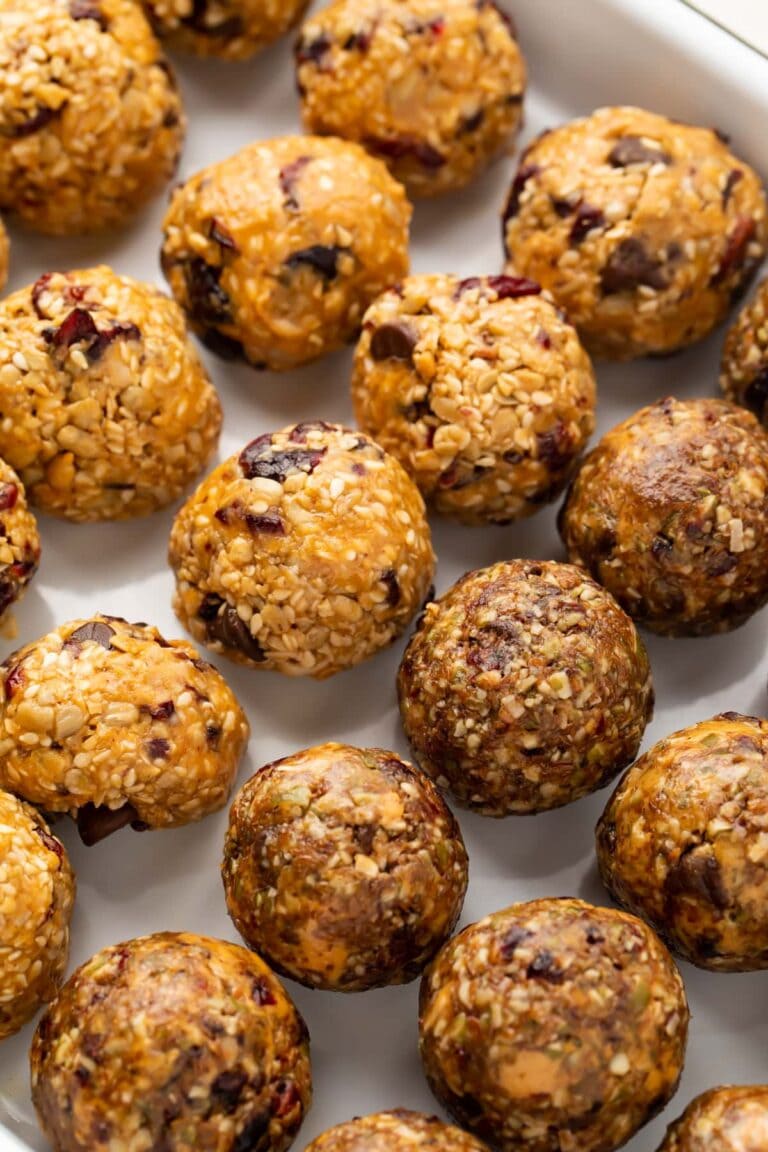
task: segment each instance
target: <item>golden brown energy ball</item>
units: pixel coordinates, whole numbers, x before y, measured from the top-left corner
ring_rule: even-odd
[[[4,223],[0,219],[0,290],[5,287],[8,276],[10,245],[9,238]]]
[[[176,298],[184,308],[195,331],[221,356],[243,357],[256,367],[283,371],[313,361],[353,340],[359,329],[365,308],[385,289],[409,272],[408,238],[411,209],[401,185],[392,178],[383,164],[354,144],[338,140],[293,136],[257,143],[195,175],[175,191],[164,224],[162,266]]]
[[[131,0],[0,0],[0,208],[14,213],[28,226],[48,234],[78,234],[122,226],[171,181],[184,140],[185,124],[181,100],[171,71],[139,5]]]
[[[418,976],[453,930],[461,912],[468,881],[468,861],[459,826],[431,781],[392,752],[331,743],[308,749],[264,767],[247,782],[233,803],[224,853],[223,876],[229,912],[244,940],[276,970],[309,987],[350,992],[408,982]]]
[[[82,839],[90,845],[128,824],[140,829],[177,827],[200,819],[226,804],[249,733],[246,717],[221,675],[185,641],[166,641],[154,627],[100,614],[89,620],[70,622],[12,654],[0,666],[0,786],[51,812],[67,812],[76,820]]]
[[[726,398],[751,410],[764,425],[768,425],[768,279],[758,287],[754,298],[742,309],[727,335],[721,364],[720,387]]]
[[[74,521],[117,520],[146,515],[176,500],[205,467],[217,446],[222,417],[218,397],[186,332],[183,314],[175,302],[155,289],[102,266],[68,273],[49,273],[0,302],[0,452],[20,473],[32,502],[45,511]]]
[[[279,38],[298,22],[308,6],[308,0],[144,0],[144,7],[157,34],[173,47],[205,57],[212,56],[233,60],[245,60]]]
[[[0,790],[0,1040],[15,1033],[31,1018],[41,1005],[54,997],[63,978],[69,951],[69,923],[75,896],[75,878],[64,847],[35,809]]]
[[[745,288],[764,256],[766,240],[766,202],[760,179],[713,130],[686,125],[637,108],[602,108],[591,116],[542,135],[525,151],[504,212],[504,235],[509,267],[540,282],[564,308],[592,353],[619,360],[674,351],[704,337],[724,318],[735,295]]]
[[[22,597],[28,584],[37,571],[41,550],[36,520],[28,507],[24,487],[19,477],[4,460],[0,457],[0,622],[10,607]],[[4,422],[0,416],[0,439]],[[0,370],[0,396],[2,393],[2,374]]]
[[[760,1152],[768,1146],[768,1085],[739,1087],[719,1087],[703,1093],[694,1099],[682,1115],[671,1124],[658,1152]]]
[[[355,140],[384,161],[414,196],[428,196],[465,186],[513,141],[521,122],[527,71],[510,16],[493,0],[335,0],[305,22],[296,46],[297,76],[306,130]]]
[[[650,922],[672,949],[697,966],[716,971],[746,971],[768,968],[768,769],[768,721],[730,712],[672,734],[641,757],[623,778],[599,822],[597,832],[598,859],[603,882],[618,903]]]
[[[437,1118],[402,1109],[396,1109],[359,1118],[340,1124],[317,1137],[304,1152],[422,1152],[427,1149],[436,1152],[488,1152],[487,1146],[459,1128],[443,1123]]]
[[[429,594],[435,566],[422,496],[399,464],[365,435],[320,421],[295,425],[257,438],[213,472],[178,513],[171,534],[169,558],[176,577],[175,610],[181,622],[199,642],[239,663],[289,674],[325,678],[363,661],[400,636]]]
[[[561,806],[607,784],[634,759],[653,711],[654,697],[648,656],[633,624],[608,593],[575,566],[518,559],[467,574],[440,599],[427,605],[403,658],[397,679],[402,722],[419,766],[464,805],[491,816],[537,812]]]
[[[704,635],[728,631],[742,624],[768,600],[768,435],[748,411],[714,398],[679,401],[669,398],[643,409],[606,434],[580,467],[560,512],[559,529],[571,561],[586,568],[636,621],[653,631],[669,635]]]
[[[187,933],[165,932],[105,948],[74,972],[37,1027],[31,1049],[32,1096],[40,1123],[55,1152],[93,1152],[94,1147],[224,1152],[285,1152],[294,1140],[312,1098],[307,1027],[277,978],[259,958],[240,946]]]
[[[410,277],[378,299],[366,313],[355,359],[352,392],[356,417],[360,426],[402,462],[434,509],[470,524],[487,522],[504,523],[530,514],[559,494],[594,428],[595,380],[591,365],[574,329],[533,281],[504,276],[463,279],[444,275],[422,275]]]
[[[501,1152],[561,1152],[568,1147],[586,1152],[613,1152],[662,1109],[675,1092],[682,1069],[687,1035],[688,1012],[683,982],[669,954],[653,932],[635,917],[570,899],[545,899],[511,906],[467,928],[445,946],[423,978],[420,1008],[420,1049],[427,1078],[437,1098],[459,1122]]]

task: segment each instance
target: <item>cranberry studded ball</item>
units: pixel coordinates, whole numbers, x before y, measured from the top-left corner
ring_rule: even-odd
[[[210,56],[232,60],[247,59],[288,32],[301,17],[308,6],[308,0],[144,0],[144,7],[156,33],[172,47],[206,57]]]

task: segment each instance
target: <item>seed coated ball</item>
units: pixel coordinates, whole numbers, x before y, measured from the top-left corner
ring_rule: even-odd
[[[66,273],[49,273],[0,302],[0,411],[13,413],[13,421],[0,422],[0,452],[19,470],[32,502],[47,512],[74,521],[117,520],[146,515],[176,500],[207,464],[216,447],[222,418],[218,397],[187,334],[183,314],[175,302],[149,285],[119,275],[104,266]]]
[[[385,289],[408,273],[408,238],[411,209],[401,185],[392,178],[383,164],[354,144],[334,139],[292,136],[251,145],[230,158],[198,173],[176,190],[164,222],[163,269],[177,299],[186,312],[193,328],[212,349],[227,358],[243,357],[255,367],[283,371],[311,362],[355,339],[365,309]]]
[[[768,600],[768,436],[750,413],[724,401],[704,399],[681,401],[669,398],[643,409],[606,434],[580,467],[560,512],[559,529],[571,561],[587,569],[636,621],[653,631],[668,635],[706,635],[730,630],[742,624]]]
[[[174,608],[181,622],[199,642],[237,662],[289,674],[324,678],[364,661],[400,636],[429,594],[434,570],[434,557],[423,499],[401,466],[366,436],[338,425],[317,422],[300,424],[259,437],[209,475],[177,515],[171,534],[169,558],[176,577]]]
[[[591,366],[574,330],[533,282],[503,276],[460,280],[446,275],[413,276],[379,298],[366,313],[355,359],[352,392],[357,423],[403,463],[434,510],[471,524],[490,522],[503,523],[529,515],[559,494],[594,428],[595,381]]]
[[[307,7],[309,0],[144,0],[144,6],[155,31],[173,47],[205,57],[211,56],[233,60],[247,59],[289,31],[300,19]]]
[[[598,859],[603,882],[617,902],[650,922],[672,949],[699,967],[716,971],[747,971],[768,968],[768,837],[764,830],[768,817],[768,721],[730,712],[674,733],[642,756],[623,778],[599,822],[597,832]]]
[[[487,1146],[460,1129],[443,1123],[437,1118],[402,1109],[370,1115],[340,1124],[318,1137],[307,1147],[306,1152],[419,1152],[430,1149],[434,1152],[488,1152]]]
[[[491,816],[537,812],[561,806],[604,786],[634,759],[653,711],[654,697],[648,656],[633,624],[608,593],[577,568],[559,563],[515,560],[468,573],[441,598],[428,604],[403,657],[398,676],[398,694],[403,725],[419,766],[464,805]]]
[[[352,992],[414,980],[451,933],[460,915],[468,881],[468,861],[459,826],[430,780],[392,752],[331,743],[300,752],[261,769],[241,790],[232,807],[224,854],[223,877],[229,911],[241,936],[276,970],[309,987]]]
[[[67,812],[76,820],[83,840],[90,845],[129,823],[142,829],[177,827],[198,820],[226,804],[249,733],[248,723],[235,697],[217,670],[199,658],[195,648],[183,641],[167,641],[152,627],[101,614],[89,620],[70,622],[12,654],[0,667],[3,700],[0,704],[0,786],[51,812]]]
[[[429,196],[465,186],[514,140],[521,123],[527,72],[510,17],[492,0],[346,0],[336,0],[304,23],[296,48],[297,75],[304,123],[308,131],[355,140],[383,159],[414,196]]]
[[[259,958],[240,946],[186,933],[165,932],[105,948],[72,975],[37,1027],[31,1049],[32,1097],[42,1129],[56,1152],[92,1152],[94,1146],[138,1150],[167,1148],[179,1152],[247,1152],[286,1152],[296,1135],[312,1098],[307,1027],[277,978]]]
[[[764,256],[766,240],[766,202],[760,179],[713,130],[681,124],[635,107],[602,108],[589,117],[544,134],[525,150],[502,219],[509,266],[539,281],[563,307],[593,354],[619,360],[674,351],[703,338],[725,317],[735,294],[745,288]]]
[[[5,792],[0,792],[0,1040],[17,1032],[34,1014],[43,1003],[53,999],[63,978],[69,951],[69,923],[75,896],[75,878],[63,845],[51,834],[47,824],[33,808]]]
[[[768,1085],[738,1087],[719,1087],[703,1093],[694,1099],[679,1119],[671,1124],[658,1152],[757,1152],[768,1147]]]
[[[423,978],[420,1008],[420,1050],[432,1092],[459,1122],[501,1152],[556,1152],[577,1147],[582,1152],[613,1152],[663,1108],[675,1092],[682,1069],[689,1017],[683,983],[670,955],[652,931],[635,917],[570,899],[545,899],[511,906],[466,929],[445,946]]]
[[[27,226],[49,234],[66,235],[108,230],[124,224],[165,187],[174,173],[184,139],[185,123],[181,101],[171,70],[140,8],[133,0],[0,0],[0,208],[14,212]]]
[[[41,549],[36,520],[28,507],[24,487],[19,477],[4,460],[0,457],[0,621],[4,617],[10,607],[22,597],[27,585],[37,571]],[[2,393],[2,380],[0,372],[0,396]]]
[[[768,281],[764,281],[757,289],[754,299],[743,308],[727,334],[721,366],[720,385],[723,395],[729,400],[747,407],[764,425],[768,425],[768,322]]]

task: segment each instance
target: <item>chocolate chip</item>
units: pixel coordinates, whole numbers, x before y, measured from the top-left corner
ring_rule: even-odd
[[[520,199],[528,181],[541,173],[542,169],[540,165],[533,163],[528,163],[520,167],[512,183],[509,196],[502,216],[504,227],[509,220],[518,215],[520,208]]]
[[[265,979],[257,977],[253,980],[252,989],[252,996],[257,1005],[262,1006],[272,1006],[276,1004],[276,998],[272,989]]]
[[[217,641],[227,648],[235,649],[256,663],[262,663],[267,659],[260,644],[252,635],[248,626],[240,617],[234,607],[228,604],[216,595],[207,595],[198,610],[198,617],[207,623],[206,631],[209,641]]]
[[[171,747],[169,741],[163,738],[153,738],[146,742],[145,745],[149,758],[153,761],[162,760],[167,760],[169,756]]]
[[[102,31],[106,31],[108,27],[108,21],[99,4],[94,0],[70,0],[69,7],[69,11],[72,19],[76,21],[83,20],[92,20],[98,23]]]
[[[282,483],[291,472],[300,471],[311,474],[326,454],[328,448],[283,450],[272,450],[270,436],[257,438],[242,451],[239,458],[239,465],[246,479],[267,478]]]
[[[117,810],[102,806],[97,807],[90,802],[77,810],[77,825],[79,834],[82,841],[86,846],[90,847],[103,840],[127,825],[139,822],[137,810],[130,804],[126,804]]]
[[[727,207],[736,186],[742,179],[744,175],[743,170],[737,169],[732,169],[729,173],[724,186],[722,196],[722,204],[724,209]]]
[[[32,115],[23,121],[11,124],[4,130],[4,134],[12,138],[20,139],[34,134],[62,115],[65,105],[61,105],[58,109],[42,106]]]
[[[227,1114],[234,1112],[238,1104],[244,1088],[248,1082],[248,1075],[241,1069],[229,1069],[220,1073],[214,1080],[211,1086],[211,1095],[215,1108]]]
[[[206,742],[211,749],[217,750],[222,732],[222,730],[220,726],[210,722],[206,724],[205,729]]]
[[[310,63],[317,65],[321,63],[333,44],[327,34],[323,33],[310,42],[302,38],[298,40],[295,51],[296,60],[299,65]]]
[[[238,249],[236,244],[230,232],[217,217],[212,217],[209,226],[209,237],[225,249],[237,253]]]
[[[414,329],[404,321],[396,321],[381,325],[374,330],[371,336],[370,347],[370,353],[374,361],[378,362],[389,359],[394,359],[408,363],[412,363],[413,352],[418,341],[418,336]]]
[[[79,627],[68,636],[63,645],[65,649],[72,647],[79,647],[84,644],[90,642],[96,643],[106,650],[111,650],[111,639],[115,634],[115,630],[109,625],[101,621],[91,621]]]
[[[744,394],[744,404],[762,421],[768,413],[768,367],[765,367],[748,385]]]
[[[711,848],[707,844],[686,849],[668,873],[665,883],[665,894],[672,899],[691,897],[710,903],[720,911],[727,909],[730,903],[727,891],[724,886],[719,864]]]
[[[269,1129],[271,1121],[271,1113],[266,1110],[252,1117],[247,1121],[230,1146],[232,1152],[261,1152],[265,1146],[264,1139]]]
[[[0,483],[0,512],[10,510],[14,508],[18,500],[19,490],[17,485],[11,482]]]
[[[601,286],[604,294],[608,295],[636,289],[641,284],[660,290],[667,286],[667,278],[662,261],[650,254],[642,241],[636,238],[626,238],[612,252],[601,276]]]
[[[624,167],[641,164],[654,164],[659,163],[670,166],[673,157],[658,145],[649,144],[640,137],[629,135],[620,139],[615,143],[608,156],[609,163],[614,167]]]
[[[189,301],[189,311],[195,322],[205,327],[214,326],[225,323],[231,323],[233,318],[230,298],[220,284],[224,268],[212,266],[198,256],[183,262],[183,270]]]
[[[394,568],[389,568],[380,576],[380,580],[387,588],[387,604],[393,608],[398,606],[402,599],[402,591]]]
[[[264,514],[245,513],[245,523],[251,532],[259,534],[277,536],[286,536],[286,530],[285,523],[277,508],[270,508]]]
[[[280,170],[279,177],[280,186],[284,199],[284,206],[288,209],[294,211],[299,208],[299,202],[297,196],[297,186],[304,170],[311,162],[312,158],[308,156],[300,156],[294,161],[285,166]]]
[[[289,256],[284,262],[284,266],[290,269],[309,267],[329,283],[338,277],[338,261],[341,254],[347,250],[335,246],[317,245],[312,245]]]
[[[575,211],[579,204],[578,197],[566,198],[550,197],[551,203],[556,215],[560,218],[564,219],[570,216]]]
[[[581,203],[576,210],[575,217],[569,235],[569,242],[573,245],[579,245],[592,230],[603,227],[606,222],[602,210],[585,203]]]
[[[428,169],[437,170],[446,164],[446,158],[427,141],[410,136],[391,137],[365,136],[363,143],[367,148],[381,156],[391,160],[397,160],[411,157],[415,159],[424,167]]]
[[[537,979],[550,984],[557,985],[563,983],[564,975],[552,953],[547,950],[541,950],[534,958],[526,970],[526,976],[530,979]]]
[[[756,231],[756,223],[752,217],[742,216],[737,220],[733,231],[729,234],[724,252],[717,271],[712,279],[711,283],[715,286],[719,285],[744,264],[746,255],[746,250]],[[745,269],[743,273],[752,272],[751,268]]]

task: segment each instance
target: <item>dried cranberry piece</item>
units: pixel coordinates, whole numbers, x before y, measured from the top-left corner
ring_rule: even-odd
[[[260,1006],[274,1006],[276,1003],[276,998],[270,986],[266,980],[261,978],[254,978],[252,986],[253,999]]]
[[[4,130],[6,135],[17,139],[24,138],[34,134],[62,115],[65,104],[56,109],[44,106],[38,108],[36,112],[24,121],[12,124]]]
[[[381,325],[372,332],[370,344],[370,353],[373,359],[378,362],[388,359],[396,359],[411,364],[413,360],[413,352],[418,341],[418,334],[405,321],[397,321]]]
[[[162,721],[168,720],[175,712],[175,706],[173,700],[167,700],[154,707],[149,709],[149,714],[153,720]]]
[[[4,685],[5,699],[9,701],[22,686],[24,682],[24,671],[21,663],[10,667],[5,677]]]
[[[724,209],[727,207],[735,188],[743,178],[744,174],[742,170],[738,169],[734,169],[730,171],[723,189],[722,198],[722,204]]]
[[[55,855],[61,860],[63,857],[63,845],[44,828],[40,825],[35,825],[34,830],[48,850]]]
[[[513,181],[503,214],[502,220],[505,228],[508,221],[518,215],[520,208],[520,199],[528,181],[541,173],[542,169],[540,165],[533,163],[528,163],[520,167]]]
[[[88,642],[93,642],[100,645],[106,650],[111,650],[111,639],[115,634],[115,630],[103,621],[91,621],[81,626],[70,634],[64,642],[64,648],[79,646]]]
[[[512,959],[519,945],[529,938],[531,932],[518,926],[514,926],[506,932],[500,943],[500,953],[502,960],[507,961]]]
[[[436,170],[445,165],[446,159],[441,153],[428,142],[412,137],[402,136],[397,138],[370,136],[365,136],[364,143],[367,148],[381,156],[391,160],[397,160],[412,156],[425,168]]]
[[[720,284],[726,279],[745,262],[746,250],[756,231],[756,223],[752,217],[740,216],[728,238],[725,250],[720,262],[718,269],[711,282],[715,286]],[[752,271],[751,268],[745,271]]]
[[[569,235],[569,242],[574,245],[579,245],[593,229],[603,227],[606,222],[602,210],[582,202],[577,208],[574,220]]]
[[[211,1097],[215,1107],[226,1114],[230,1114],[235,1111],[248,1080],[247,1074],[240,1068],[224,1070],[215,1078],[211,1086]]]
[[[9,482],[0,483],[0,512],[13,509],[17,503],[19,492],[18,486],[15,483]]]
[[[145,746],[149,757],[152,761],[159,760],[167,760],[170,753],[170,744],[168,740],[163,738],[153,738],[146,742]]]
[[[535,281],[529,278],[503,275],[487,276],[487,284],[497,295],[499,299],[519,298],[532,295],[541,295],[542,287]]]
[[[614,167],[625,167],[640,164],[652,164],[661,163],[669,166],[672,162],[672,157],[661,147],[648,144],[640,137],[629,135],[620,139],[615,143],[608,156],[609,163]]]
[[[279,175],[280,186],[284,199],[284,204],[287,209],[296,211],[299,207],[297,196],[297,186],[304,170],[311,162],[311,156],[301,156],[282,168]]]
[[[50,284],[54,274],[49,272],[40,276],[33,286],[31,292],[31,297],[33,306],[38,317],[42,319],[44,315],[40,307],[40,302],[41,298],[49,289]]]
[[[350,34],[344,42],[342,46],[345,51],[356,51],[362,53],[366,53],[370,48],[372,37],[371,31],[361,31]]]
[[[237,246],[230,232],[218,218],[212,217],[209,224],[209,237],[221,246],[221,247],[234,252],[238,252]]]
[[[254,533],[276,536],[286,536],[285,524],[278,510],[270,507],[264,514],[245,513],[245,521],[248,528]]]
[[[295,52],[296,60],[299,65],[307,63],[319,64],[332,47],[332,40],[324,33],[310,41],[300,38],[296,46]]]
[[[561,421],[557,421],[550,429],[537,435],[538,457],[554,471],[558,471],[570,464],[573,457],[573,442],[566,425]]]
[[[189,310],[194,320],[199,324],[206,327],[233,322],[230,298],[220,284],[223,268],[210,265],[199,256],[183,262],[183,269],[189,301]]]
[[[300,1093],[294,1081],[290,1080],[279,1081],[275,1088],[272,1101],[272,1112],[274,1116],[281,1118],[287,1116],[301,1101]]]
[[[539,328],[536,334],[536,341],[544,350],[550,350],[552,346],[552,340],[548,332],[544,328]]]
[[[98,337],[98,330],[90,312],[81,308],[75,308],[68,315],[57,329],[51,330],[50,338],[46,332],[46,338],[55,348],[68,348],[78,343],[91,341]]]
[[[99,4],[94,0],[70,0],[69,7],[70,14],[73,20],[77,21],[82,20],[92,20],[99,24],[102,31],[106,31],[108,27],[108,21]]]
[[[272,450],[271,437],[260,437],[245,448],[239,458],[239,465],[246,479],[252,479],[257,477],[273,479],[281,484],[292,471],[303,471],[310,475],[323,458],[328,450],[324,447],[312,449]]]
[[[387,587],[387,597],[386,601],[389,606],[394,608],[398,606],[402,599],[402,592],[396,572],[394,568],[389,568],[379,577],[380,581]]]
[[[82,841],[86,846],[91,847],[126,826],[138,822],[138,813],[132,804],[126,804],[115,810],[89,803],[79,809],[77,815],[77,825],[79,834]]]
[[[327,281],[332,282],[338,275],[338,264],[339,256],[346,250],[335,246],[317,245],[312,245],[289,256],[284,262],[284,266],[290,269],[294,269],[304,266],[311,268]]]
[[[622,241],[613,251],[601,275],[601,285],[604,294],[608,295],[636,289],[639,285],[646,285],[661,290],[667,286],[667,277],[664,270],[663,262],[649,252],[641,240],[631,237]]]
[[[326,431],[334,431],[334,425],[320,419],[319,421],[312,421],[302,422],[294,426],[289,435],[289,440],[296,443],[305,443],[307,439],[307,432],[319,430]]]

